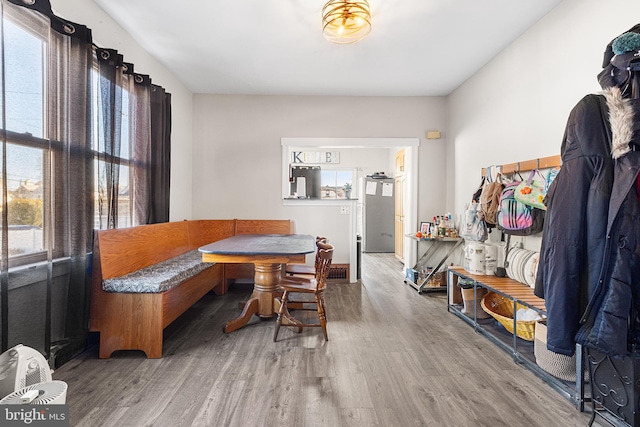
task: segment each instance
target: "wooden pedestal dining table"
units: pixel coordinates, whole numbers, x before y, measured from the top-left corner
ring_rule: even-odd
[[[255,267],[254,286],[253,291],[249,299],[245,304],[240,316],[226,323],[224,332],[229,333],[241,328],[248,323],[254,314],[262,318],[270,318],[277,314],[279,307],[277,287],[281,276],[282,264],[291,263],[304,263],[306,254],[315,252],[315,239],[312,235],[294,234],[244,234],[230,237],[198,248],[202,255],[203,262],[230,263],[253,263]]]

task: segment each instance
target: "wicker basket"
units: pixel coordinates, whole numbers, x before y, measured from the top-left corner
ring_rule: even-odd
[[[576,379],[576,355],[568,356],[551,351],[547,349],[547,331],[546,320],[537,320],[535,330],[534,353],[536,362],[543,370],[556,377],[563,380],[575,383]],[[588,380],[588,370],[585,374]]]
[[[489,292],[482,298],[481,305],[482,309],[496,320],[510,332],[513,333],[513,327],[514,305],[513,300],[493,292]],[[516,336],[528,341],[534,341],[535,333],[535,328],[536,320],[530,321],[516,321]],[[518,303],[515,310],[526,307]]]

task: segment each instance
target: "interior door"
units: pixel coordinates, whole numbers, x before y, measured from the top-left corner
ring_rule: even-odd
[[[396,165],[394,185],[395,189],[395,219],[394,223],[395,241],[395,256],[402,262],[404,262],[404,200],[405,172],[404,163],[405,153],[403,148],[396,155]]]

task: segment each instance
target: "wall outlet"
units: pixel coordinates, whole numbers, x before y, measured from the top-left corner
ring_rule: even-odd
[[[350,213],[350,207],[348,206],[341,206],[340,209],[340,213],[345,215]]]

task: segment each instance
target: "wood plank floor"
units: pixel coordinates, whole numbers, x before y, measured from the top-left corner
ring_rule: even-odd
[[[237,284],[224,296],[208,295],[166,329],[162,359],[146,359],[142,353],[133,351],[117,352],[109,360],[98,360],[95,347],[59,368],[52,377],[67,382],[72,426],[293,426],[386,426],[585,426],[590,419],[542,381],[446,309],[445,293],[419,294],[403,282],[402,266],[391,254],[363,254],[362,283],[330,285],[326,293],[329,342],[324,342],[320,328],[305,329],[301,335],[283,326],[278,343],[273,342],[274,321],[254,318],[248,326],[230,334],[222,333],[223,324],[239,314],[238,303],[249,295],[252,286]]]

